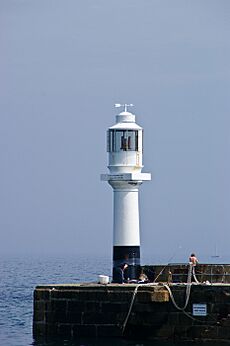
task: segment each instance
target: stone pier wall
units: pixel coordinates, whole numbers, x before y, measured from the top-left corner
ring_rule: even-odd
[[[58,336],[56,335],[69,337],[82,336],[91,336],[95,337],[106,336],[123,336],[122,327],[128,312],[136,285],[117,285],[111,284],[107,285],[91,284],[77,284],[75,285],[63,285],[39,286],[35,289],[34,296],[34,336]],[[138,289],[134,305],[136,309],[140,309],[145,306],[150,302],[158,300],[161,301],[168,301],[169,297],[168,293],[163,287],[156,287],[154,290],[147,286],[143,286]]]
[[[230,285],[226,284],[200,285],[192,284],[191,293],[188,305],[185,311],[178,310],[174,305],[168,291],[162,284],[154,285],[143,285],[138,287],[132,308],[126,326],[125,322],[137,286],[133,284],[110,284],[106,285],[94,284],[77,284],[73,285],[57,285],[37,286],[34,293],[34,320],[33,327],[35,339],[41,337],[57,336],[61,337],[74,338],[87,336],[98,337],[114,336],[119,337],[139,337],[148,339],[209,340],[230,340]],[[180,307],[184,306],[186,285],[180,284],[171,284],[170,287],[176,302]],[[207,310],[207,316],[193,316],[193,304],[206,304]]]
[[[163,282],[181,282],[179,283],[187,282],[187,277],[189,265],[187,264],[168,264],[166,265],[148,265],[142,266],[142,271],[149,277],[150,281]],[[198,264],[195,268],[195,274],[198,281],[202,283],[208,281],[212,284],[213,283],[230,283],[230,264]]]

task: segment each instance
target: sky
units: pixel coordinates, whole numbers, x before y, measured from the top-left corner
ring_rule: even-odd
[[[226,0],[6,0],[0,0],[0,219],[0,254],[17,254],[60,255],[79,254],[112,256],[112,189],[104,182],[100,182],[100,173],[107,173],[106,129],[115,123],[115,103],[132,103],[137,122],[144,128],[144,172],[152,172],[152,181],[142,184],[140,191],[141,251],[143,260],[159,261],[160,258],[186,261],[190,253],[194,251],[201,261],[206,261],[215,251],[230,262],[229,246],[230,240],[230,111],[229,102],[230,80],[230,2]]]

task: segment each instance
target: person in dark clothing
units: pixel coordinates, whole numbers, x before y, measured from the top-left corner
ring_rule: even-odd
[[[123,263],[119,266],[114,268],[113,271],[113,283],[118,283],[122,284],[128,282],[125,278],[125,277],[124,273],[127,268],[128,268],[128,264],[127,263]]]

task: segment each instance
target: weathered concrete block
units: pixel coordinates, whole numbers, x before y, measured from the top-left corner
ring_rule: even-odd
[[[46,302],[44,301],[34,301],[34,321],[39,322],[37,321],[44,322],[45,324],[46,308]]]
[[[152,306],[153,311],[156,312],[156,311],[159,312],[169,312],[170,300],[168,303],[164,304],[157,302],[153,302],[148,305]]]
[[[193,297],[193,303],[198,303],[204,301],[204,302],[213,303],[219,303],[224,300],[226,300],[223,294],[222,290],[214,286],[202,286],[198,285],[200,286],[194,286],[192,287]]]
[[[67,312],[71,312],[73,311],[77,312],[81,312],[85,310],[86,308],[86,303],[85,301],[71,300],[68,299],[67,302],[66,308]]]
[[[45,335],[49,337],[50,336],[55,337],[53,336],[58,336],[58,323],[48,323],[47,321],[46,326],[46,333]]]
[[[125,302],[114,302],[110,303],[104,302],[106,303],[101,303],[101,308],[100,312],[104,313],[113,312],[127,312],[129,308],[130,304],[129,304]],[[99,311],[99,310],[100,309],[96,310]]]
[[[49,300],[50,296],[50,290],[49,288],[45,289],[37,289],[39,288],[35,289],[34,294],[34,298],[35,302],[37,300]]]
[[[188,337],[191,339],[213,339],[217,339],[218,337],[218,328],[217,326],[203,325],[198,325],[196,326],[191,326],[188,330]]]
[[[65,337],[69,337],[71,334],[72,329],[72,325],[67,323],[60,323],[59,325],[58,323],[57,335],[63,337],[63,336]]]
[[[102,303],[97,301],[92,301],[88,302],[85,302],[84,310],[82,311],[89,312],[102,312]]]
[[[98,325],[97,328],[97,336],[100,337],[117,337],[122,336],[122,332],[121,328],[120,328],[116,325]]]
[[[137,325],[144,326],[142,325],[149,326],[159,326],[168,322],[168,313],[157,313],[159,312],[153,313],[145,312],[143,313],[138,313],[140,314],[132,313],[131,313],[129,321],[129,324]]]
[[[73,325],[72,327],[71,334],[72,332],[72,337],[76,338],[77,337],[97,337],[97,325],[93,324],[95,325]]]
[[[50,297],[53,299],[76,299],[77,295],[79,292],[79,290],[77,289],[68,289],[58,288],[54,288],[51,290]]]
[[[168,302],[169,300],[169,293],[165,288],[164,290],[162,289],[163,290],[153,291],[151,294],[151,301],[154,302],[159,302],[163,303],[164,302]]]
[[[66,321],[66,311],[54,311],[56,312],[52,311],[48,311],[50,312],[46,312],[46,316],[45,317],[46,323],[50,324],[61,323],[65,323]]]
[[[230,317],[228,314],[227,318],[222,318],[221,321],[221,326],[226,327],[228,327],[230,330]]]
[[[120,322],[125,315],[123,312],[123,314],[113,313],[115,312],[100,313],[88,313],[84,312],[82,318],[82,324],[115,324]]]
[[[190,327],[191,326],[183,325],[178,325],[178,324],[174,326],[174,338],[179,339],[186,339],[188,336],[188,331]]]
[[[229,342],[230,338],[230,330],[229,326],[219,326],[218,329],[218,338],[221,339],[228,340]]]
[[[46,335],[46,331],[47,327],[46,323],[42,322],[39,322],[35,321],[37,322],[33,324],[33,336],[36,337],[44,336]]]
[[[187,315],[182,312],[180,312],[178,316],[179,318],[179,325],[184,326],[190,326],[194,324],[194,320]],[[202,317],[201,318],[202,320]]]
[[[162,339],[173,339],[174,335],[175,331],[174,333],[175,328],[174,326],[166,324],[161,326],[157,329],[155,329],[155,336]]]
[[[65,315],[65,317],[61,320],[64,321],[67,323],[76,324],[81,324],[83,320],[83,316],[84,312],[78,312],[72,311],[68,311]]]
[[[132,311],[137,313],[150,312],[155,313],[157,311],[159,312],[158,308],[157,307],[158,303],[138,303],[138,302],[134,304],[133,307]],[[161,313],[162,312],[162,308],[161,310],[159,306],[160,311]],[[128,312],[128,308],[129,308],[128,306],[127,310]],[[165,309],[164,310],[165,312]]]
[[[182,313],[177,310],[176,312],[172,312],[168,314],[168,324],[171,325],[178,326],[178,324],[181,328],[180,318],[180,314]]]
[[[217,313],[219,318],[219,319],[226,318],[229,316],[230,312],[230,303],[228,302],[223,303],[225,302],[218,304],[216,304],[213,308],[213,312]]]
[[[62,311],[66,312],[67,308],[67,300],[65,299],[60,300],[58,299],[52,299],[51,302],[51,310],[56,313],[57,312],[64,312]]]
[[[139,291],[138,291],[136,295],[136,298],[135,298],[137,302],[145,302],[145,303],[153,301],[152,300],[152,294],[151,292]]]
[[[126,291],[122,292],[114,291],[115,292],[110,292],[110,295],[108,297],[107,302],[113,302],[111,301],[116,302],[116,301],[123,302],[130,302],[132,298],[133,294],[133,291]]]

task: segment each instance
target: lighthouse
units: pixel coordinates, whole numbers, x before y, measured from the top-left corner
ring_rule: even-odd
[[[139,187],[145,181],[151,181],[151,173],[142,173],[143,163],[143,129],[135,121],[135,115],[128,111],[129,107],[134,106],[131,104],[116,104],[115,107],[123,107],[123,111],[116,116],[116,124],[110,127],[107,132],[107,141],[108,163],[109,174],[101,174],[101,180],[106,181],[110,184],[113,189],[113,281],[115,281],[115,275],[116,269],[126,263],[128,264],[128,275],[129,279],[138,279],[140,268],[140,236],[139,213]]]

